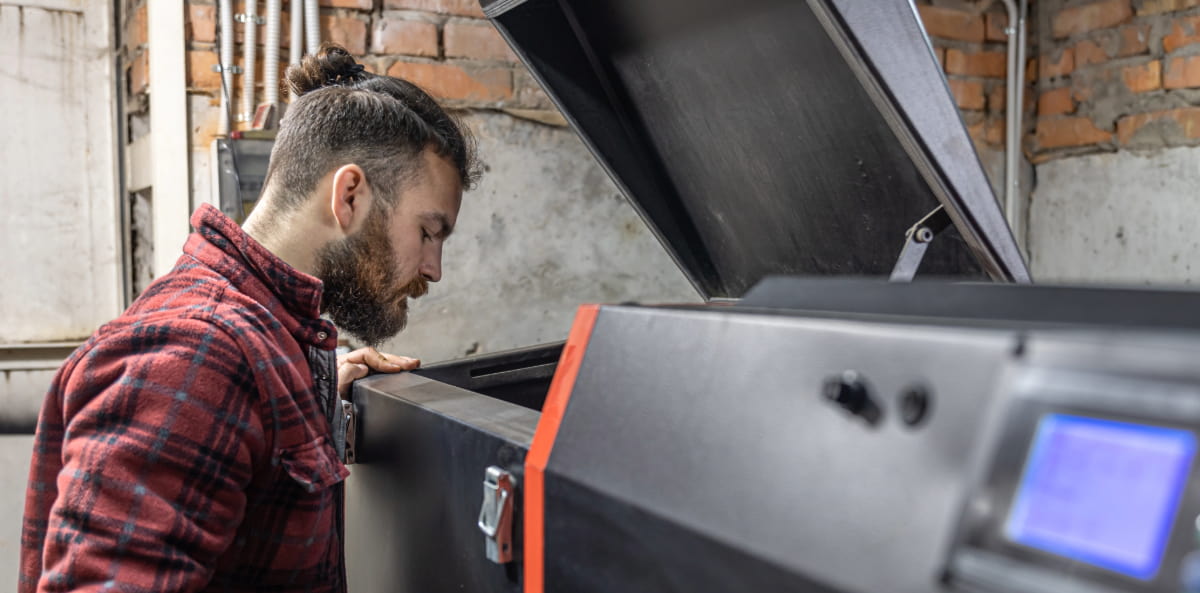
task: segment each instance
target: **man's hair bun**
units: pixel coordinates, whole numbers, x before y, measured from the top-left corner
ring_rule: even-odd
[[[347,86],[371,76],[343,47],[329,42],[322,44],[316,55],[306,55],[298,65],[293,65],[288,68],[286,76],[289,87],[297,97],[317,89],[329,86]]]

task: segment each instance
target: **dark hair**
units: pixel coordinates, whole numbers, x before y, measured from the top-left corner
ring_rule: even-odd
[[[424,91],[406,80],[366,72],[343,47],[327,43],[314,55],[306,56],[300,64],[289,67],[286,80],[295,95],[280,124],[267,171],[266,182],[276,187],[280,205],[290,208],[298,205],[315,189],[321,177],[341,166],[353,163],[363,168],[368,182],[388,206],[394,205],[403,184],[419,171],[421,154],[427,147],[450,161],[456,168],[464,188],[470,188],[478,178],[474,140],[469,131]]]

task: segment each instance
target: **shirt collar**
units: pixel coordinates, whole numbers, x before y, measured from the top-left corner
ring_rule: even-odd
[[[194,212],[190,222],[197,232],[189,239],[184,251],[230,280],[238,289],[250,294],[254,293],[255,283],[264,286],[281,305],[301,320],[302,324],[312,331],[315,343],[336,342],[335,331],[329,322],[319,319],[323,285],[319,279],[296,269],[281,259],[244,231],[229,218],[210,204],[203,204]]]

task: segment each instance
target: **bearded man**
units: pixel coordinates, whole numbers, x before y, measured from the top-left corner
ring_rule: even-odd
[[[338,326],[372,347],[404,328],[408,299],[420,296],[441,277],[442,245],[455,226],[463,190],[475,177],[470,135],[426,94],[407,81],[366,73],[343,49],[329,45],[287,74],[297,95],[279,129],[261,199],[242,229],[211,206],[200,207],[191,219],[195,229],[174,269],[151,285],[119,318],[103,326],[63,364],[44,403],[37,432],[22,535],[20,591],[345,591],[343,538],[344,402],[351,382],[369,372],[411,370],[418,361],[366,348],[335,358]]]

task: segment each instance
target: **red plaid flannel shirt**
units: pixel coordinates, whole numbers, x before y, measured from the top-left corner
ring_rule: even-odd
[[[127,593],[175,591],[345,591],[342,538],[342,481],[350,472],[337,458],[325,406],[336,404],[335,328],[318,317],[322,283],[282,262],[211,206],[202,206],[191,218],[195,229],[174,269],[147,289],[122,316],[102,327],[63,364],[44,403],[37,430],[22,533],[19,591],[119,591]]]

